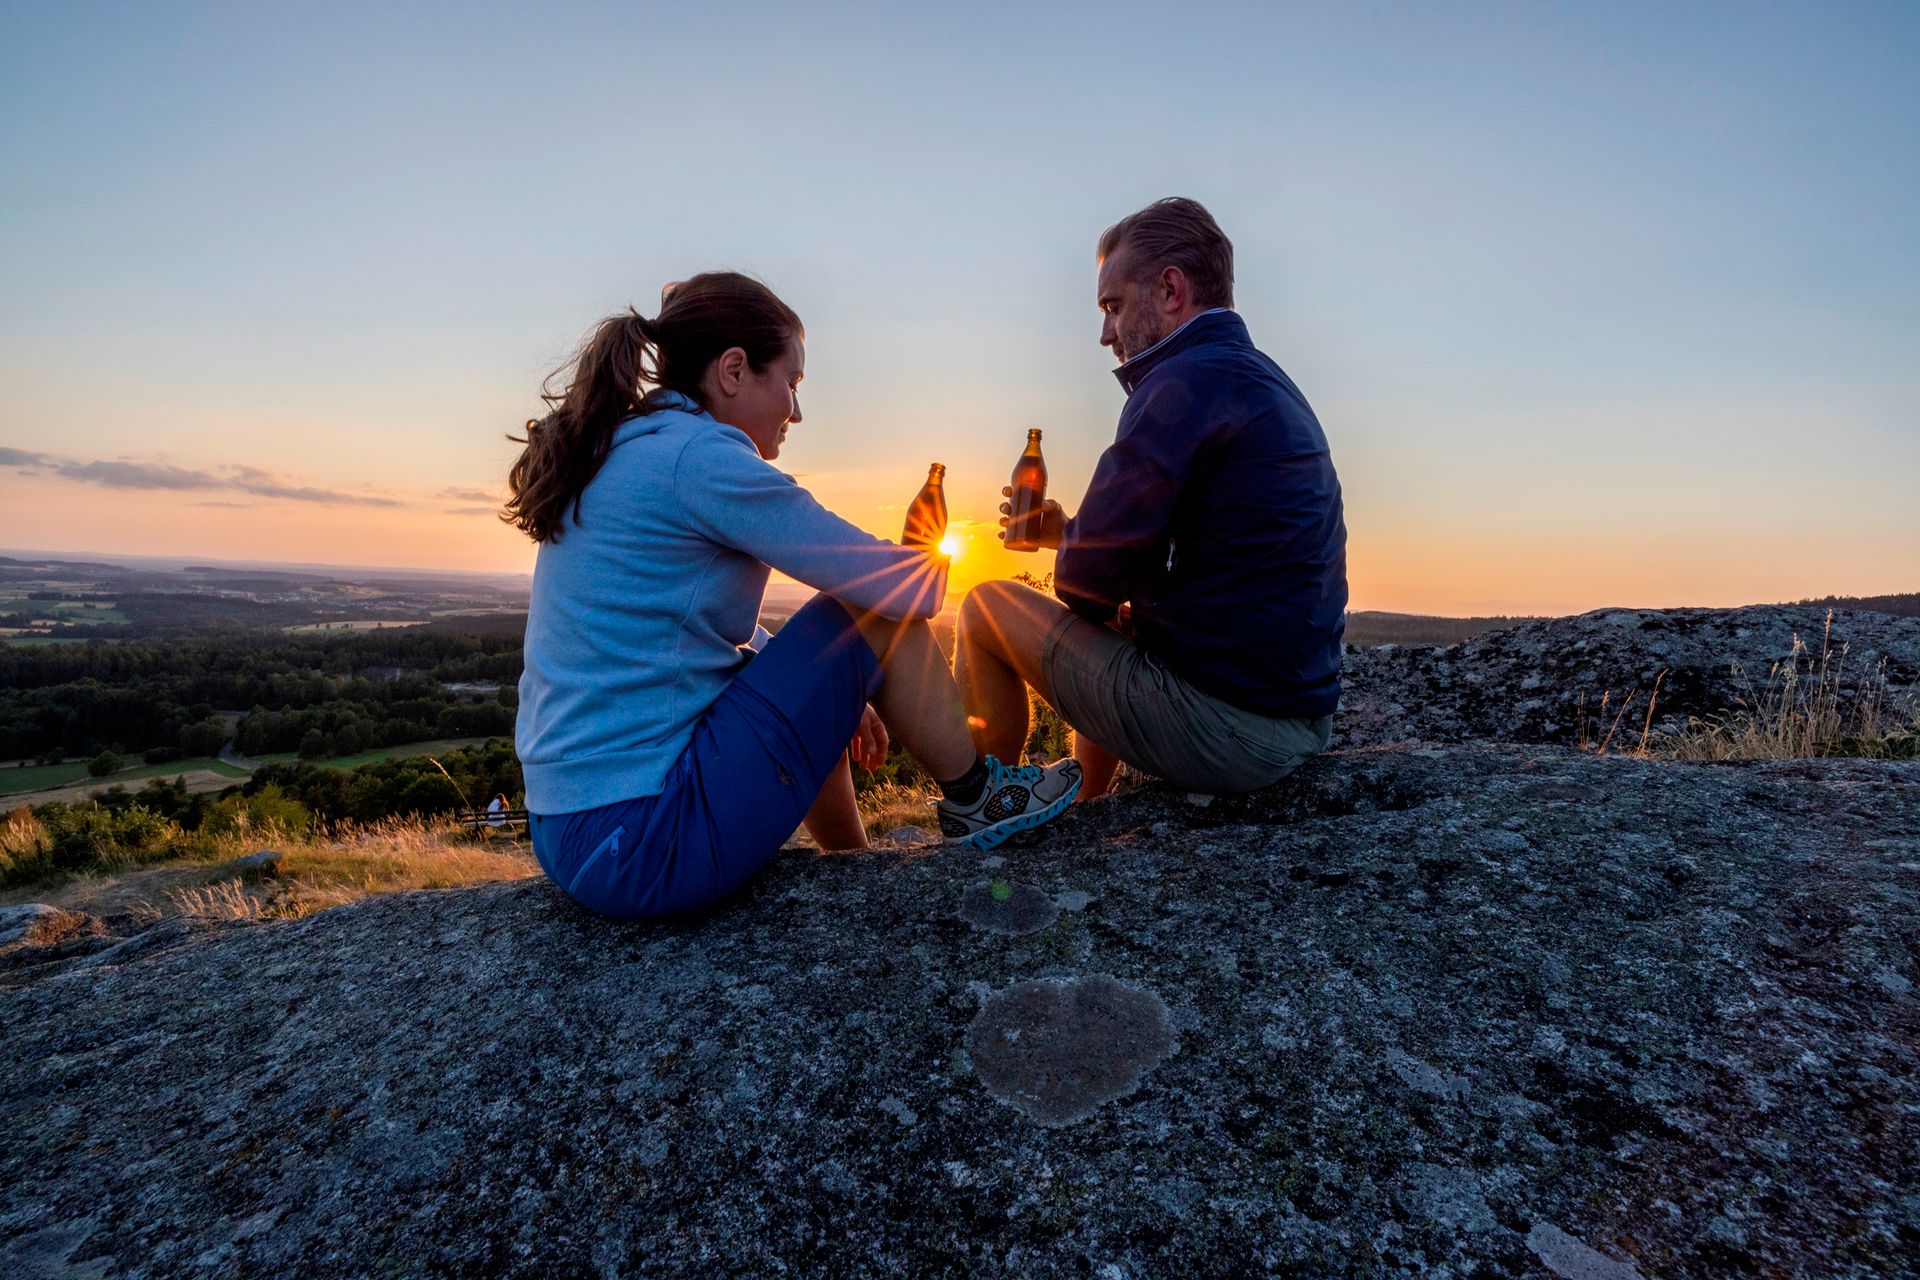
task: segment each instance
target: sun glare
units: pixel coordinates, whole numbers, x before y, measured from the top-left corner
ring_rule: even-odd
[[[952,534],[947,534],[939,543],[939,549],[941,553],[951,560],[957,560],[962,554],[963,544],[960,538]]]

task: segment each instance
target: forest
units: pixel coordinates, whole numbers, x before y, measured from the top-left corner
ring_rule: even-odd
[[[354,633],[303,633],[209,630],[162,638],[72,644],[0,646],[0,759],[51,759],[90,756],[105,749],[151,761],[215,754],[230,739],[241,756],[291,752],[314,759],[427,739],[512,734],[521,663],[519,634],[481,634],[423,627]]]

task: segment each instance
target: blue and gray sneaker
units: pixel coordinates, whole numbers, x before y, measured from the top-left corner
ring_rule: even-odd
[[[1035,765],[1007,766],[989,754],[984,757],[988,777],[980,797],[971,805],[963,806],[941,799],[935,805],[941,832],[948,839],[981,851],[995,848],[1014,835],[1037,828],[1062,814],[1077,795],[1083,779],[1080,764],[1069,757],[1044,767]]]

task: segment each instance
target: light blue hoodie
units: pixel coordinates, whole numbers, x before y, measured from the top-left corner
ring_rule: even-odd
[[[668,769],[687,747],[698,720],[738,671],[755,636],[770,566],[856,607],[894,619],[929,618],[940,609],[946,590],[946,561],[872,536],[825,509],[793,479],[761,458],[747,434],[707,416],[688,398],[656,391],[654,402],[669,405],[620,424],[605,463],[584,492],[576,521],[570,506],[562,535],[538,548],[526,636],[515,744],[524,769],[527,808],[539,815],[563,814],[660,793]]]

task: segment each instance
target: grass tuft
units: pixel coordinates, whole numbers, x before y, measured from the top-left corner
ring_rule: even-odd
[[[1771,666],[1765,684],[1756,685],[1737,662],[1732,669],[1747,688],[1735,709],[1722,716],[1690,719],[1687,729],[1658,744],[1658,754],[1679,760],[1699,762],[1856,756],[1884,758],[1920,758],[1920,707],[1890,707],[1884,660],[1849,695],[1846,675],[1847,649],[1831,645],[1832,613],[1828,612],[1817,656],[1796,633],[1789,656]]]

